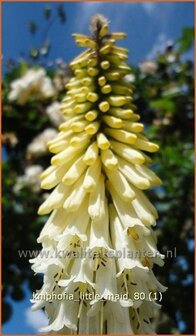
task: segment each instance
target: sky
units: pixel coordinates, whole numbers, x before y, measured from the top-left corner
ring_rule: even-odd
[[[76,46],[71,36],[73,32],[84,33],[88,33],[89,29],[89,24],[91,16],[97,13],[104,14],[111,22],[111,31],[122,31],[127,33],[128,37],[124,41],[120,41],[120,45],[127,47],[130,51],[129,62],[137,64],[147,59],[152,59],[155,55],[157,51],[164,47],[168,40],[176,40],[180,36],[182,28],[193,26],[194,18],[193,3],[173,2],[158,3],[154,2],[117,2],[113,3],[109,2],[65,2],[63,3],[67,18],[65,25],[60,24],[58,19],[51,27],[49,34],[52,44],[49,60],[54,60],[61,57],[67,63],[80,52],[80,48]],[[3,70],[6,71],[5,64],[8,59],[19,59],[21,52],[27,53],[32,46],[41,46],[46,25],[43,14],[43,9],[47,4],[52,7],[54,14],[56,11],[57,3],[29,2],[18,2],[14,3],[10,2],[6,3],[4,1],[3,6]],[[33,37],[28,30],[28,24],[29,20],[35,21],[38,26],[38,33]]]
[[[49,34],[52,44],[50,55],[48,61],[53,61],[60,58],[68,62],[81,51],[74,43],[71,34],[75,32],[82,33],[88,33],[88,29],[91,16],[97,13],[105,15],[111,22],[110,26],[112,31],[120,31],[127,32],[128,38],[119,43],[130,50],[129,62],[138,64],[148,59],[153,59],[157,52],[163,49],[167,42],[179,38],[183,27],[192,27],[194,24],[194,4],[189,2],[167,2],[163,3],[149,2],[117,2],[113,3],[109,2],[65,2],[63,3],[67,18],[65,25],[60,24],[58,20],[52,25]],[[8,71],[5,65],[8,59],[20,60],[22,53],[26,55],[32,46],[41,46],[46,25],[43,15],[43,9],[47,4],[47,2],[40,2],[5,2],[2,4],[3,10],[2,16],[3,72]],[[26,296],[25,300],[18,302],[12,302],[13,306],[13,314],[11,319],[3,326],[3,334],[31,334],[36,333],[39,326],[46,324],[46,318],[42,312],[32,313],[30,309],[31,305],[30,301],[31,295],[26,285],[24,285]],[[29,20],[34,20],[38,26],[38,33],[33,37],[28,30],[28,24]],[[57,3],[48,3],[55,13]]]
[[[31,309],[31,305],[30,300],[32,296],[30,292],[26,283],[25,283],[23,287],[25,294],[25,299],[21,301],[15,301],[9,300],[12,304],[13,313],[12,317],[9,321],[8,323],[3,324],[3,328],[2,333],[5,334],[37,334],[38,332],[37,330],[41,327],[47,325],[47,319],[43,311],[32,312]]]

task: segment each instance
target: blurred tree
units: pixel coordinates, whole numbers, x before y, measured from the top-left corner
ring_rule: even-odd
[[[163,52],[157,55],[154,61],[146,61],[138,67],[133,67],[133,75],[127,80],[134,81],[135,89],[135,103],[145,125],[148,137],[160,144],[161,149],[159,153],[154,156],[154,168],[163,181],[163,186],[151,191],[150,196],[152,200],[156,205],[160,215],[157,232],[159,237],[159,250],[166,254],[168,250],[176,251],[176,256],[166,258],[165,266],[161,269],[157,268],[156,272],[164,284],[169,287],[163,298],[163,306],[155,320],[156,328],[158,333],[193,333],[193,282],[193,65],[192,61],[187,59],[186,54],[193,44],[193,30],[186,27],[177,43],[168,44]],[[59,111],[59,103],[64,93],[64,86],[70,76],[69,67],[61,61],[56,66],[48,72],[38,66],[32,67],[31,63],[24,62],[17,64],[8,62],[9,70],[4,77],[2,94],[3,104],[3,142],[6,153],[3,164],[3,302],[4,322],[11,317],[12,309],[8,299],[21,300],[24,296],[22,286],[25,280],[32,291],[42,286],[39,277],[34,277],[29,264],[29,254],[20,258],[19,251],[26,250],[36,251],[40,248],[36,240],[46,218],[37,216],[37,209],[47,194],[39,189],[39,173],[48,165],[50,157],[45,143],[55,134],[55,129],[63,119]],[[50,6],[46,6],[43,16],[50,25],[54,17]],[[63,8],[60,4],[57,9],[57,15],[64,24],[66,19]],[[43,57],[42,44],[41,48],[34,48],[34,54],[33,59],[37,59],[36,52]],[[36,23],[31,24],[31,32],[35,34],[38,28]],[[22,80],[24,90],[20,91],[16,78]],[[189,296],[189,305],[183,304]],[[43,87],[47,82],[47,89]]]
[[[135,102],[142,117],[146,122],[148,136],[159,141],[161,150],[156,156],[154,163],[156,171],[163,181],[163,186],[153,191],[151,197],[158,209],[160,219],[158,223],[159,248],[166,254],[166,260],[165,265],[162,269],[158,268],[156,270],[164,284],[168,286],[168,290],[165,294],[162,302],[163,306],[155,322],[157,326],[157,332],[162,334],[169,333],[194,333],[193,318],[193,288],[193,269],[194,265],[193,252],[194,229],[193,222],[193,213],[194,209],[193,200],[194,172],[193,146],[194,140],[194,117],[193,112],[194,96],[193,63],[185,57],[188,50],[193,47],[193,29],[185,28],[180,39],[176,43],[166,46],[164,53],[157,55],[156,62],[144,62],[139,69],[134,69],[136,78],[135,84],[136,88]],[[167,256],[168,249],[173,251],[173,257]],[[188,296],[190,301],[188,305],[184,304]]]

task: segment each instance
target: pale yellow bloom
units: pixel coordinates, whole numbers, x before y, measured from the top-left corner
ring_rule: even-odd
[[[147,166],[151,159],[146,153],[158,151],[159,147],[147,139],[143,134],[143,124],[138,122],[140,116],[136,113],[132,104],[132,90],[126,78],[131,71],[126,62],[128,55],[127,49],[115,46],[115,40],[126,37],[124,33],[109,33],[107,20],[99,15],[93,19],[93,37],[79,34],[73,34],[77,44],[88,49],[74,59],[71,65],[75,76],[67,84],[67,94],[62,103],[61,110],[67,120],[60,125],[58,135],[48,143],[50,151],[55,154],[51,160],[51,165],[41,176],[41,186],[45,189],[55,188],[39,209],[39,214],[51,214],[38,239],[44,246],[38,257],[33,260],[33,271],[44,273],[43,286],[39,293],[42,299],[33,299],[35,309],[44,308],[49,318],[48,326],[43,328],[43,332],[61,334],[154,334],[151,323],[154,310],[161,307],[151,299],[152,292],[167,290],[157,280],[153,272],[154,262],[162,267],[164,256],[157,251],[155,235],[151,227],[155,225],[158,215],[155,208],[144,194],[144,190],[160,184],[160,179]],[[50,303],[43,297],[46,292],[50,294],[66,295],[70,297],[61,301],[51,298]],[[49,257],[42,257],[43,252],[49,253]]]

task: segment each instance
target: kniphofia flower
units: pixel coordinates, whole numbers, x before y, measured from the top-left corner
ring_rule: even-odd
[[[127,49],[116,46],[116,40],[124,38],[125,33],[108,33],[108,22],[104,17],[98,15],[92,19],[92,37],[79,34],[73,34],[76,44],[87,49],[71,62],[74,75],[67,85],[67,92],[61,108],[67,120],[60,125],[58,135],[48,143],[49,149],[54,155],[51,160],[51,165],[42,175],[41,188],[46,189],[54,188],[47,200],[39,208],[39,215],[51,214],[38,239],[44,248],[41,254],[33,260],[33,271],[44,274],[43,287],[37,293],[40,299],[34,299],[34,309],[44,308],[50,323],[41,331],[62,334],[148,334],[153,333],[151,322],[154,312],[161,307],[153,298],[154,292],[163,292],[166,288],[159,283],[153,272],[154,263],[162,266],[164,256],[157,251],[155,234],[152,228],[156,223],[158,213],[145,194],[145,190],[160,184],[160,180],[148,166],[151,160],[147,153],[156,152],[160,147],[147,139],[143,133],[144,126],[139,121],[140,117],[132,103],[132,86],[123,78],[132,71],[126,63],[128,55]],[[68,299],[59,300],[52,297],[48,302],[44,294],[68,294]],[[91,255],[76,255],[82,250],[91,251]],[[49,258],[43,255],[44,251],[49,253]],[[62,250],[65,254],[61,255]]]

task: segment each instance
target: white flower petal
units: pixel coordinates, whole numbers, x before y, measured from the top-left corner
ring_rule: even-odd
[[[112,148],[116,154],[123,158],[129,162],[133,164],[133,163],[138,164],[142,164],[145,162],[145,158],[142,152],[133,148],[118,142],[114,141],[110,141],[111,143]]]
[[[81,240],[86,241],[87,239],[87,229],[90,219],[88,212],[88,196],[86,196],[84,200],[78,209],[78,212],[72,212],[68,213],[64,210],[66,214],[66,222],[67,224],[66,229],[61,236],[58,237],[59,242],[58,246],[59,248],[63,248],[63,242],[61,242],[61,238],[68,235],[73,235],[73,236],[77,235]],[[80,213],[80,216],[78,216],[78,213]]]
[[[43,215],[43,214],[47,214],[52,211],[51,210],[62,207],[65,200],[68,195],[70,194],[71,188],[67,186],[62,182],[53,190],[53,191],[47,199],[40,207],[38,211],[38,214]]]
[[[154,216],[150,213],[144,204],[144,203],[139,202],[139,201],[136,194],[136,198],[133,200],[132,201],[132,205],[136,213],[143,223],[147,225],[154,225],[156,224],[156,220]]]
[[[53,157],[51,161],[52,165],[59,166],[61,166],[68,163],[69,162],[74,159],[76,160],[80,157],[82,149],[82,148],[86,146],[86,143],[82,144],[81,142],[80,147],[69,146],[68,148],[63,151],[59,153],[54,156]]]
[[[84,177],[85,175],[83,174],[72,187],[72,190],[70,194],[66,199],[63,205],[64,209],[65,209],[68,211],[76,211],[79,207],[81,203],[84,199],[86,194],[86,191],[83,186]]]
[[[100,158],[96,158],[98,159],[90,166],[89,167],[86,172],[83,185],[86,191],[91,192],[96,186],[100,176],[101,172],[101,163]]]
[[[108,250],[112,249],[110,247],[109,228],[109,222],[107,205],[107,201],[105,199],[105,215],[102,219],[94,221],[91,222],[90,232],[89,245],[88,244],[89,249],[104,248],[107,250]]]
[[[89,214],[93,221],[94,220],[99,220],[105,217],[105,207],[106,209],[105,200],[105,192],[104,177],[102,173],[97,181],[97,187],[90,193],[89,200],[89,205],[88,210]]]
[[[79,177],[84,173],[87,168],[87,166],[84,162],[83,160],[83,156],[80,157],[80,158],[75,161],[71,167],[64,176],[63,178],[63,182],[68,185],[71,185],[76,182]]]
[[[121,201],[123,200],[119,198],[119,197],[111,183],[107,181],[106,186],[107,184],[107,188],[111,194],[113,201],[115,207],[119,217],[124,227],[129,228],[127,227],[131,227],[135,225],[142,225],[142,223],[136,214],[133,208],[129,203]]]
[[[47,169],[41,176],[42,179],[41,186],[44,189],[50,189],[54,187],[59,183],[61,182],[63,177],[68,169],[70,168],[73,163],[75,159],[71,159],[68,163],[67,161],[66,167],[63,165],[58,167],[56,166],[51,166],[51,169]]]
[[[146,178],[148,179],[151,184],[151,186],[156,186],[162,184],[161,179],[152,171],[147,167],[143,165],[136,165],[135,167],[137,171],[141,174]]]
[[[116,270],[115,263],[114,259],[110,258],[106,258],[107,262],[106,261],[106,266],[100,265],[99,269],[96,272],[96,283],[95,287],[96,291],[96,294],[99,294],[99,297],[107,299],[109,295],[110,297],[111,295],[111,301],[117,292],[116,275]]]
[[[121,307],[120,303],[118,302],[107,302],[106,306],[107,312],[106,310],[106,315],[108,330],[108,334],[133,334],[133,332],[130,321],[129,313],[129,309]]]
[[[49,239],[53,239],[57,236],[63,232],[67,224],[67,223],[66,219],[67,215],[65,210],[61,208],[62,209],[57,209],[53,211],[42,230],[40,234],[38,240],[37,238],[38,243],[43,242],[49,238]]]
[[[129,201],[135,198],[135,193],[132,188],[129,184],[127,180],[119,170],[115,170],[113,171],[106,169],[105,168],[108,177],[111,183],[116,191],[119,195],[119,197],[120,197],[126,201]]]
[[[138,188],[141,189],[148,189],[150,186],[151,185],[148,179],[142,175],[135,169],[136,165],[126,162],[126,161],[120,158],[119,159],[119,169],[127,179],[130,182]],[[142,168],[144,166],[142,165],[141,165]],[[136,166],[140,166],[140,165],[139,165]]]

